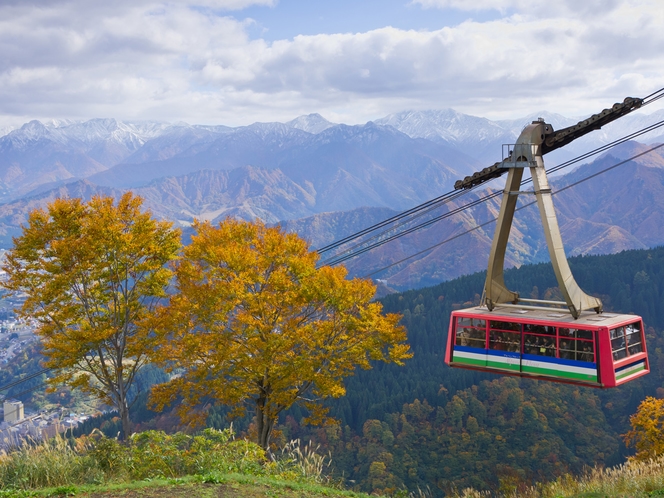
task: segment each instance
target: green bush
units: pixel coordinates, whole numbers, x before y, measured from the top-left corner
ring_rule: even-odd
[[[201,435],[194,437],[191,445],[186,455],[187,470],[189,474],[203,474],[211,472],[232,473],[239,473],[257,475],[265,474],[264,464],[267,460],[264,450],[254,443],[244,440],[234,440],[232,431],[228,429],[221,431],[213,429],[205,429]]]
[[[179,433],[172,435],[168,435],[161,431],[148,431],[132,435],[129,442],[129,452],[130,456],[129,469],[132,479],[141,479],[161,477],[177,477],[186,474],[184,459],[184,453],[188,448],[192,438],[185,434]]]
[[[121,478],[127,476],[130,461],[130,457],[128,447],[122,444],[115,438],[111,438],[105,437],[102,432],[98,432],[99,437],[94,444],[91,450],[89,450],[89,456],[94,459],[99,468],[104,472],[106,478]]]
[[[259,446],[246,440],[235,440],[232,430],[207,429],[195,436],[180,433],[169,435],[161,431],[149,431],[132,435],[125,443],[113,438],[108,438],[98,431],[90,436],[68,440],[61,436],[36,444],[26,445],[0,457],[0,489],[33,489],[45,487],[57,487],[113,481],[138,480],[157,478],[177,479],[189,475],[198,475],[202,478],[221,482],[224,474],[235,473],[275,477],[291,480],[317,482],[324,482],[323,468],[329,465],[329,458],[318,456],[310,445],[300,448],[299,441],[289,443],[278,460],[270,460]]]
[[[243,440],[234,440],[231,430],[220,431],[213,429],[207,429],[197,436],[191,436],[180,433],[168,435],[160,431],[147,431],[130,437],[129,462],[129,472],[132,478],[139,479],[162,477],[173,477],[214,472],[227,473],[233,472],[257,475],[265,474],[263,465],[266,461],[264,451],[256,444]]]

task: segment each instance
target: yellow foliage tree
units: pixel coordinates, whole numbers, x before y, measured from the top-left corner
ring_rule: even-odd
[[[636,460],[646,460],[664,454],[664,399],[658,399],[651,397],[647,397],[639,406],[636,413],[630,417],[631,430],[624,437],[625,441],[628,446],[634,446],[636,450],[636,454],[632,458]]]
[[[310,422],[321,422],[326,414],[319,400],[345,395],[343,378],[352,374],[356,366],[369,369],[371,360],[400,363],[411,356],[404,327],[398,326],[399,315],[382,313],[382,304],[371,302],[376,288],[370,281],[358,279],[347,280],[345,268],[316,268],[317,256],[300,237],[264,225],[227,219],[216,227],[204,222],[195,225],[196,233],[175,266],[177,291],[171,298],[169,305],[157,314],[155,360],[170,370],[177,369],[179,374],[167,384],[154,386],[152,398],[158,409],[181,398],[178,410],[184,420],[202,423],[206,410],[197,409],[204,399],[235,407],[240,414],[247,404],[254,409],[259,444],[267,450],[275,421],[280,413],[299,401],[311,411]]]
[[[138,371],[146,363],[147,332],[137,325],[165,294],[164,290],[173,274],[166,264],[175,257],[180,248],[179,231],[171,229],[171,223],[155,221],[149,214],[140,212],[142,200],[128,192],[115,204],[111,197],[95,197],[86,204],[79,199],[57,199],[46,208],[32,211],[21,235],[14,239],[14,247],[8,254],[3,268],[8,276],[2,287],[14,293],[26,293],[27,297],[19,314],[38,320],[47,367],[53,368],[57,375],[55,380],[92,394],[119,410],[125,436],[130,433],[128,392]]]

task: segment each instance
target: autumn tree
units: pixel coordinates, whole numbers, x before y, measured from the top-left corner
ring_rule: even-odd
[[[125,436],[130,433],[129,392],[137,373],[146,362],[147,332],[138,325],[165,295],[164,289],[173,274],[166,264],[174,258],[180,247],[179,232],[172,229],[171,223],[155,221],[149,213],[141,212],[142,199],[127,192],[116,204],[111,197],[95,197],[86,204],[79,199],[57,199],[46,208],[32,211],[21,235],[14,239],[14,248],[8,252],[3,268],[8,277],[2,287],[14,293],[25,293],[27,298],[19,312],[21,316],[37,319],[39,326],[37,332],[41,337],[47,366],[56,372],[56,380],[96,396],[119,411]]]
[[[216,227],[206,223],[195,224],[196,233],[175,266],[177,290],[166,307],[158,315],[155,360],[170,370],[178,369],[178,374],[168,383],[154,387],[153,400],[159,408],[181,398],[178,410],[184,419],[202,422],[206,411],[198,409],[204,401],[233,406],[239,414],[247,404],[255,413],[259,445],[267,449],[275,422],[280,412],[300,402],[310,410],[312,422],[320,422],[326,413],[319,401],[345,394],[343,379],[359,367],[369,369],[373,359],[400,364],[410,356],[405,329],[397,325],[401,315],[382,313],[382,305],[372,301],[376,287],[369,281],[358,279],[348,280],[344,268],[316,267],[318,257],[297,234],[284,233],[279,227],[269,228],[259,222],[251,223],[227,219]]]
[[[630,423],[631,429],[624,437],[626,445],[635,447],[636,453],[633,458],[637,460],[646,460],[664,454],[664,399],[658,399],[651,397],[647,397],[639,406],[636,413],[630,417]]]

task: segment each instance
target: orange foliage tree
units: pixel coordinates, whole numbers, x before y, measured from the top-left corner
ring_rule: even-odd
[[[400,363],[411,356],[404,328],[398,325],[400,315],[382,313],[381,303],[371,302],[376,288],[370,281],[358,279],[347,280],[345,268],[315,267],[318,257],[300,237],[264,225],[227,219],[216,227],[206,223],[197,223],[192,241],[175,265],[177,291],[153,323],[156,334],[155,361],[178,374],[170,382],[153,387],[152,400],[159,409],[179,399],[178,411],[182,418],[191,422],[202,422],[206,414],[200,407],[204,399],[235,407],[235,413],[242,414],[247,404],[254,409],[259,445],[268,450],[274,424],[280,412],[299,402],[311,411],[310,423],[323,421],[326,412],[320,404],[321,399],[345,395],[343,378],[352,374],[357,366],[368,369],[372,360]]]
[[[140,211],[142,200],[128,192],[115,205],[113,198],[98,196],[86,203],[78,199],[57,199],[46,208],[32,211],[20,237],[14,238],[14,247],[8,254],[3,268],[8,276],[2,287],[14,293],[26,293],[27,297],[19,313],[38,321],[47,366],[55,370],[59,381],[94,395],[118,410],[125,436],[130,433],[128,392],[138,371],[146,363],[147,332],[137,325],[165,294],[164,290],[173,274],[166,264],[175,257],[180,248],[179,231],[171,229],[171,223],[155,221],[149,214]]]
[[[646,460],[664,454],[664,399],[657,399],[653,397],[647,397],[639,406],[636,413],[630,417],[631,430],[624,437],[625,441],[628,446],[634,446],[637,451],[633,458],[636,460]]]

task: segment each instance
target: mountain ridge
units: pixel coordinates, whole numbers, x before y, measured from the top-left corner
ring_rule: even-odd
[[[0,138],[0,222],[0,243],[7,246],[26,218],[28,209],[44,205],[56,195],[117,195],[129,189],[145,197],[146,206],[158,217],[171,220],[186,228],[196,218],[216,223],[227,215],[292,227],[319,247],[332,241],[329,237],[362,228],[361,218],[366,216],[365,227],[378,221],[375,212],[400,212],[451,190],[454,182],[486,165],[475,158],[518,129],[518,121],[494,122],[449,110],[408,112],[360,125],[335,124],[314,113],[285,123],[257,123],[241,127],[212,126],[147,122],[128,124],[107,118],[79,123],[65,121],[46,124],[34,121]],[[556,204],[561,227],[571,255],[647,247],[664,243],[661,227],[664,223],[662,157],[660,153],[641,157],[633,163],[631,174],[614,172],[565,192]],[[351,274],[362,276],[389,267],[388,271],[374,275],[396,289],[427,285],[483,268],[494,231],[490,227],[474,230],[469,237],[446,243],[396,265],[398,261],[441,242],[441,235],[454,236],[490,220],[499,210],[495,199],[346,263]],[[528,209],[515,224],[507,261],[509,267],[548,258],[536,210]],[[645,149],[644,144],[625,144],[553,181],[557,188]],[[484,193],[471,193],[467,200],[477,199],[494,188],[490,183]],[[664,116],[664,111],[651,114],[641,125]],[[564,121],[565,117],[540,112],[546,119]],[[475,154],[474,158],[462,151],[464,147]],[[451,203],[445,209],[463,206]],[[548,155],[544,163],[553,164]]]

